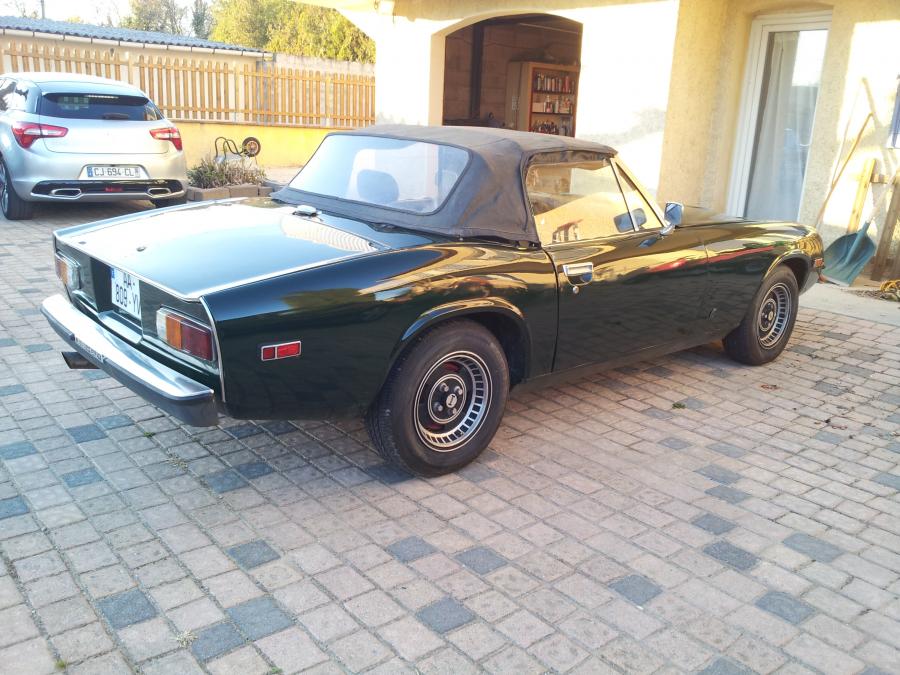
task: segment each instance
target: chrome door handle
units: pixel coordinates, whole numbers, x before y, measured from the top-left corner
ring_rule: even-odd
[[[581,263],[563,265],[563,272],[571,284],[575,286],[580,286],[591,282],[593,278],[593,263],[587,262]]]

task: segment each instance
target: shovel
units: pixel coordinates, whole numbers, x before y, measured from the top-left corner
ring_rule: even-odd
[[[876,246],[866,233],[872,221],[867,221],[858,232],[841,236],[830,245],[824,252],[824,270],[822,275],[827,281],[843,286],[849,286],[860,273],[867,262],[875,255]]]

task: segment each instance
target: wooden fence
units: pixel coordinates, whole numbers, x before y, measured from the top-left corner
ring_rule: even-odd
[[[146,92],[168,118],[178,121],[214,121],[286,126],[350,128],[374,123],[374,78],[369,76],[331,73],[280,67],[271,62],[243,63],[214,59],[132,56],[128,53],[120,55],[108,49],[40,46],[26,42],[0,44],[0,60],[9,71],[52,71],[94,75],[128,82]]]

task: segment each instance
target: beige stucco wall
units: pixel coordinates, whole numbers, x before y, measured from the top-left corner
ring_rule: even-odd
[[[444,91],[444,36],[484,18],[528,12],[556,14],[583,23],[582,71],[577,122],[577,135],[615,145],[643,181],[656,191],[659,200],[673,199],[716,209],[726,209],[750,29],[753,19],[761,14],[830,10],[832,18],[799,220],[813,224],[841,157],[841,143],[848,128],[851,140],[868,111],[874,116],[825,213],[822,232],[827,242],[844,232],[861,167],[868,157],[876,158],[876,171],[891,176],[900,168],[899,152],[885,147],[894,104],[900,60],[900,0],[618,0],[547,0],[541,3],[516,0],[382,0],[377,13],[364,0],[316,0],[339,8],[377,40],[377,107],[380,120],[440,124]],[[885,186],[876,184],[871,191],[864,217],[872,217],[876,228],[884,224]]]
[[[784,0],[681,0],[670,96],[667,106],[659,196],[718,209],[726,208],[751,22],[760,14],[815,10],[832,10],[831,21],[799,221],[813,225],[825,197],[840,156],[841,142],[849,122],[848,146],[869,111],[876,115],[831,199],[821,230],[827,242],[844,233],[862,164],[869,157],[877,158],[876,171],[891,175],[898,169],[898,151],[885,148],[895,98],[900,57],[900,3],[896,0],[835,0],[833,4],[788,2]],[[885,221],[884,186],[876,185],[870,194],[865,215],[873,217],[876,228]]]
[[[576,126],[579,137],[614,144],[646,185],[654,191],[660,172],[664,126],[678,13],[678,0],[548,0],[544,2],[455,0],[451,2],[433,1],[382,3],[376,13],[369,4],[364,11],[347,10],[347,5],[336,3],[342,11],[376,41],[376,112],[379,121],[440,125],[443,113],[445,48],[447,35],[483,19],[514,14],[544,12],[582,23],[581,72]]]

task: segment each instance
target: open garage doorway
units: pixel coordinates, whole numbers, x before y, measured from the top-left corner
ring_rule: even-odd
[[[582,34],[582,25],[577,22],[548,14],[521,14],[488,19],[462,28],[446,36],[443,115],[444,125],[494,126],[574,136]]]

